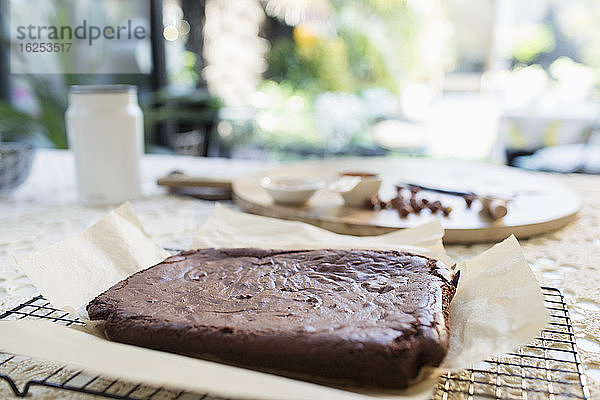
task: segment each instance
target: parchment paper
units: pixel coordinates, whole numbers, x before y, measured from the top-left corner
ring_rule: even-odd
[[[169,256],[169,253],[155,243],[144,230],[129,203],[125,203],[112,211],[91,227],[80,235],[52,245],[22,258],[17,258],[17,262],[33,283],[54,307],[70,310],[76,310],[119,281],[144,268],[152,265]]]
[[[5,351],[28,356],[59,361],[97,373],[124,379],[237,398],[280,399],[352,399],[377,397],[410,399],[427,398],[433,389],[435,373],[407,392],[379,393],[355,393],[166,353],[111,342],[82,331],[37,321],[1,321],[0,326],[0,341]],[[450,309],[451,347],[443,366],[452,369],[462,369],[491,355],[507,352],[530,341],[547,324],[548,316],[538,284],[527,264],[516,239],[511,237],[478,256],[458,265],[461,271],[459,286]],[[72,310],[78,310],[99,293],[130,274],[160,261],[167,255],[144,231],[129,205],[125,204],[109,214],[81,235],[38,251],[16,261],[53,305]],[[192,247],[320,248],[357,248],[402,249],[452,262],[444,252],[441,240],[444,232],[438,222],[433,222],[422,226],[375,237],[354,237],[336,234],[298,222],[285,221],[239,213],[217,205],[213,214],[194,238]]]
[[[302,222],[284,220],[259,216],[235,211],[216,203],[214,212],[196,234],[191,243],[191,248],[228,247],[250,247],[284,249],[340,248],[381,249],[391,249],[411,251],[424,255],[439,259],[452,265],[453,261],[447,256],[442,244],[443,229],[440,223],[436,220],[411,229],[399,230],[379,236],[363,237],[337,234]]]

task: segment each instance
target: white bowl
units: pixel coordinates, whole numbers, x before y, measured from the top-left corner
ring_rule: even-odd
[[[275,203],[293,206],[301,205],[305,203],[320,189],[324,187],[324,182],[320,179],[308,177],[264,177],[261,181],[261,185],[273,199]]]
[[[378,194],[383,179],[378,175],[374,173],[358,172],[346,172],[340,173],[341,177],[335,182],[329,186],[329,190],[339,193],[342,197],[346,206],[353,207],[364,208],[367,201],[368,201]]]

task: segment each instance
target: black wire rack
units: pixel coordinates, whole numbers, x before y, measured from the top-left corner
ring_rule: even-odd
[[[514,352],[491,358],[459,373],[448,373],[439,378],[433,400],[490,398],[495,399],[549,399],[553,400],[572,399],[590,399],[582,366],[577,350],[573,328],[561,290],[549,287],[542,287],[545,304],[551,315],[551,322],[532,343]],[[218,398],[204,394],[198,394],[112,379],[75,370],[59,365],[40,375],[33,360],[0,351],[0,379],[7,382],[15,396],[24,397],[31,393],[31,387],[41,386],[123,400],[217,400]],[[38,296],[0,315],[0,320],[31,319],[45,319],[63,325],[85,325],[77,317],[52,307],[45,298]],[[11,377],[9,371],[15,371],[16,366],[28,360],[34,367],[26,369],[40,377],[32,379]]]

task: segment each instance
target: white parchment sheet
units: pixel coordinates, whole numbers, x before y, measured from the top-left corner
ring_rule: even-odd
[[[302,399],[427,398],[433,391],[436,373],[406,391],[388,392],[357,392],[334,388],[148,349],[112,342],[82,329],[75,329],[41,321],[0,321],[0,341],[3,351],[43,359],[59,361],[87,371],[131,381],[164,386],[227,397],[240,398],[291,400]],[[507,352],[532,340],[547,323],[548,317],[538,283],[526,262],[516,239],[512,236],[481,254],[456,266],[462,271],[458,288],[450,309],[450,350],[442,368],[463,369],[491,355]],[[82,310],[90,300],[117,282],[133,273],[162,261],[168,254],[144,232],[130,205],[126,203],[110,213],[89,229],[78,236],[37,251],[16,261],[42,293],[54,306],[71,311]],[[297,249],[328,248],[401,249],[437,258],[447,263],[453,263],[445,254],[442,243],[443,230],[438,222],[374,237],[356,237],[336,234],[301,222],[286,221],[240,213],[217,204],[214,213],[200,229],[193,240],[191,248],[216,247],[251,247]]]

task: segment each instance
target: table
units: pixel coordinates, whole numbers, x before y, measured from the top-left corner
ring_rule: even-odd
[[[71,152],[54,150],[39,150],[30,176],[26,183],[12,194],[0,196],[0,311],[7,310],[37,294],[37,290],[19,270],[10,254],[23,254],[77,234],[88,227],[109,211],[112,207],[83,207],[77,199],[74,175],[74,164]],[[579,193],[583,200],[583,208],[577,221],[556,232],[521,242],[526,257],[540,281],[545,284],[563,289],[572,319],[582,360],[585,366],[592,398],[600,396],[600,176],[565,175],[558,177]],[[156,179],[175,169],[194,175],[235,177],[272,167],[272,163],[262,161],[236,160],[158,155],[147,155],[143,161],[143,179],[144,197],[131,203],[148,233],[162,246],[174,248],[186,248],[197,229],[211,213],[214,203],[185,197],[170,195],[154,184]],[[491,244],[447,246],[448,254],[458,260],[468,258],[488,248]],[[32,362],[25,362],[10,375],[31,379],[38,373],[42,376],[50,367],[45,364],[35,369]],[[52,391],[44,388],[36,388],[33,392],[36,398],[90,398],[90,396]],[[0,397],[7,396],[10,390],[6,384],[0,384]]]

